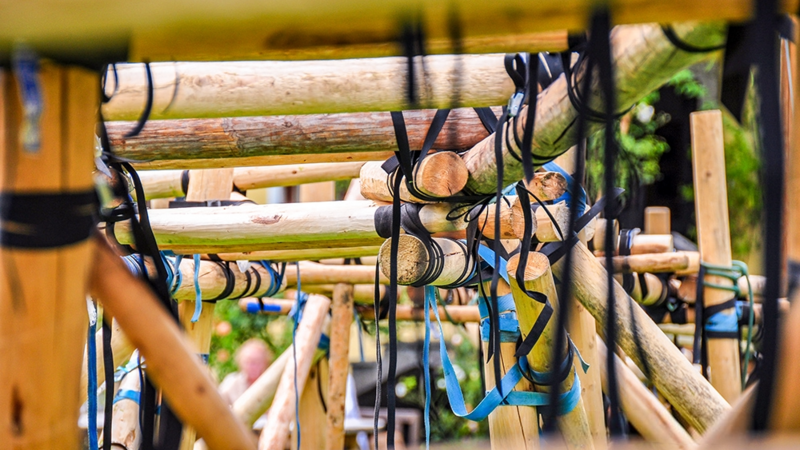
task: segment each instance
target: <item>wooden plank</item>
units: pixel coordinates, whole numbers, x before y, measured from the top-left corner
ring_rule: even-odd
[[[727,196],[727,187],[722,122],[722,116],[719,110],[693,112],[690,116],[692,141],[692,158],[694,178],[695,206],[699,252],[701,261],[715,265],[729,267],[732,261]],[[730,403],[740,395],[742,389],[738,339],[711,338],[707,343],[710,381],[720,394]],[[705,308],[727,302],[734,297],[733,292],[716,289],[706,288],[704,292]],[[716,276],[706,276],[706,282],[726,286],[732,286],[732,280]],[[737,314],[734,308],[729,308],[720,313],[728,316]]]
[[[74,1],[67,7],[51,0],[6,3],[0,25],[0,42],[6,51],[13,41],[24,40],[53,55],[94,57],[115,52],[123,55],[131,44],[133,59],[169,60],[190,58],[213,59],[227,55],[246,57],[257,51],[271,58],[280,50],[357,45],[391,44],[397,41],[399,25],[405,17],[423,17],[429,39],[447,38],[452,18],[457,17],[463,37],[487,37],[552,30],[577,30],[585,28],[594,3],[587,0],[547,0],[523,3],[507,0],[489,3],[475,0],[463,0],[455,6],[445,0],[418,1],[388,0],[384,2],[361,0],[274,2],[255,2],[237,0],[221,3],[210,0],[186,1],[129,0],[99,3],[91,0]],[[691,20],[743,21],[752,14],[751,2],[744,0],[723,0],[715,2],[700,2],[689,0],[621,0],[611,4],[611,17],[618,23],[667,22]],[[797,11],[797,1],[788,0],[782,3],[784,13]]]
[[[7,447],[17,449],[77,448],[80,440],[77,424],[79,401],[78,388],[83,349],[86,338],[86,301],[92,246],[88,240],[57,248],[31,249],[0,246],[0,424],[0,441]],[[0,74],[0,164],[3,168],[0,178],[0,191],[4,194],[80,193],[92,188],[94,109],[96,105],[98,77],[89,71],[43,63],[38,74],[43,104],[40,120],[40,147],[37,152],[24,149],[20,135],[23,114],[16,80],[5,70]],[[14,223],[0,222],[4,231],[14,230]],[[66,224],[64,218],[57,215],[48,220]]]

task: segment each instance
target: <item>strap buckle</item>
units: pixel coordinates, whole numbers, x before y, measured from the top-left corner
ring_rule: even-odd
[[[508,104],[508,118],[512,118],[518,115],[521,109],[525,96],[524,92],[520,91],[516,91],[510,98]]]

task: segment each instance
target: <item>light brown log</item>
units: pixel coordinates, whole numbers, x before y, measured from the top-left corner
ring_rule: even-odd
[[[476,323],[480,322],[480,313],[477,306],[469,305],[448,305],[447,307],[439,306],[439,316],[444,321],[449,321],[453,323]],[[410,305],[397,305],[397,310],[396,314],[397,320],[404,321],[424,321],[424,309]],[[364,319],[374,320],[374,309],[362,308],[359,313]],[[432,311],[428,313],[431,320],[435,320],[435,316]]]
[[[290,358],[284,371],[268,414],[267,420],[259,441],[259,449],[283,449],[289,435],[289,427],[295,416],[295,388],[301,393],[305,384],[320,337],[325,319],[330,307],[330,299],[316,294],[309,296],[299,325],[296,334],[294,351],[297,359]]]
[[[566,205],[566,201],[546,208],[540,207],[535,210],[535,216],[537,223],[536,237],[542,242],[551,242],[563,240],[563,233],[567,233],[569,225],[569,209]],[[521,215],[516,216],[512,216],[512,220],[516,226],[519,222],[523,222]],[[550,218],[550,215],[554,218],[555,224]],[[551,213],[547,215],[548,210]]]
[[[129,359],[134,350],[133,346],[127,338],[119,325],[118,321],[113,320],[111,327],[112,331],[111,346],[113,357],[113,367],[118,367]],[[88,380],[87,365],[87,356],[85,352],[83,362],[80,381],[80,400],[81,404],[86,401]],[[105,372],[102,358],[98,358],[96,362],[96,373],[98,386],[102,384],[105,380]],[[96,348],[101,350],[103,347],[102,331],[98,331],[95,336]]]
[[[170,406],[186,425],[194,427],[211,449],[255,449],[254,442],[242,423],[235,418],[219,394],[187,337],[183,335],[148,287],[135,278],[103,240],[98,238],[94,240],[96,249],[91,284],[91,292],[118,321],[133,345],[138,348],[147,363],[147,372],[161,389]]]
[[[113,419],[112,428],[112,435],[103,439],[111,439],[112,449],[116,443],[120,448],[128,449],[138,449],[141,444],[141,429],[139,426],[139,403],[131,399],[125,398],[114,401],[114,391],[113,389],[107,392],[107,401],[113,401],[114,403],[112,415]],[[139,374],[138,369],[123,377],[118,390],[127,390],[139,393],[141,391]]]
[[[303,203],[332,201],[336,200],[335,189],[335,183],[332,181],[322,181],[318,182],[300,185],[298,191],[299,202]]]
[[[538,302],[525,295],[524,289],[545,294],[554,310],[553,317],[557,317],[560,305],[548,259],[544,254],[533,252],[528,255],[527,264],[524,269],[524,280],[516,279],[517,269],[520,262],[519,254],[508,259],[507,269],[510,280],[511,291],[514,297],[522,338],[525,339],[544,308],[544,304]],[[528,362],[532,370],[554,374],[558,365],[567,357],[568,344],[565,339],[562,349],[557,349],[557,360],[553,362],[554,348],[557,336],[556,320],[550,319],[527,357]],[[571,412],[559,416],[559,427],[568,449],[594,449],[594,441],[589,428],[588,420],[582,398]],[[559,392],[567,392],[572,388],[577,376],[574,368],[558,386]],[[549,392],[551,387],[534,384],[534,389],[541,392]]]
[[[245,116],[268,116],[292,114],[321,114],[372,111],[397,111],[409,109],[407,94],[402,87],[407,85],[408,69],[406,57],[388,57],[382,58],[317,61],[182,62],[150,64],[155,86],[152,119],[202,118]],[[504,54],[478,55],[434,55],[425,57],[424,75],[420,66],[416,67],[419,84],[420,104],[432,108],[447,108],[452,105],[454,77],[459,76],[459,103],[465,107],[492,106],[506,103],[514,90],[513,82],[507,74],[503,62]],[[117,66],[119,90],[102,109],[107,120],[138,120],[147,92],[144,64],[124,64]],[[452,73],[457,64],[460,75]]]
[[[619,388],[620,401],[622,409],[629,421],[646,440],[655,444],[670,448],[693,449],[698,447],[689,434],[665,408],[659,401],[657,397],[645,387],[631,370],[616,354],[614,358]],[[607,355],[607,347],[598,335],[596,341],[599,355],[598,364],[595,368],[601,375],[604,392],[608,390],[606,359]]]
[[[310,262],[299,262],[301,287],[305,284],[334,284],[338,283],[359,284],[374,284],[375,280],[375,266],[359,265],[351,265],[333,266]],[[297,271],[295,267],[288,266],[284,277],[288,286],[297,286]],[[380,276],[379,281],[383,284],[389,284],[388,278],[384,276]]]
[[[291,450],[317,450],[327,448],[328,436],[324,425],[326,421],[325,402],[329,394],[328,381],[331,374],[327,358],[321,358],[314,363],[309,372],[307,381],[300,395],[298,409],[299,425],[295,423],[291,430],[291,438],[289,442]],[[298,430],[300,435],[299,448],[298,445]]]
[[[716,422],[712,428],[707,431],[699,442],[699,447],[712,449],[724,444],[726,448],[731,447],[724,443],[740,442],[746,439],[746,434],[750,430],[753,415],[753,411],[758,391],[758,382],[747,388],[737,399],[730,409]]]
[[[426,195],[440,198],[453,196],[461,191],[466,183],[469,173],[462,159],[454,152],[445,151],[430,154],[420,162],[414,170],[413,184],[417,190]],[[390,175],[385,172],[381,162],[366,162],[360,172],[361,195],[365,198],[380,201],[391,202],[393,197],[391,189],[394,185],[394,179],[400,173],[399,169]],[[431,203],[411,194],[408,189],[404,177],[399,190],[401,200],[416,203]]]
[[[257,251],[233,253],[218,253],[217,257],[226,261],[251,260],[255,261],[264,260],[281,262],[304,261],[315,261],[330,258],[346,258],[350,259],[377,256],[380,246],[375,244],[375,246],[330,248],[321,248]],[[198,252],[187,251],[186,254],[193,254]]]
[[[181,253],[189,251],[204,253],[220,253],[259,250],[302,249],[329,247],[359,247],[380,245],[385,240],[378,235],[375,226],[375,212],[381,206],[372,201],[335,201],[329,202],[258,205],[243,205],[224,207],[195,207],[150,211],[151,228],[161,249],[171,249]],[[467,226],[463,220],[448,220],[447,214],[454,208],[445,204],[425,206],[420,213],[421,222],[429,232],[451,231]],[[119,242],[125,244],[133,243],[129,224],[120,221],[115,227],[115,235]]]
[[[184,191],[183,180],[185,170],[164,170],[154,171],[141,171],[137,172],[144,188],[146,200],[169,198],[182,197],[186,195]],[[135,192],[131,194],[135,197]]]
[[[646,272],[650,273],[675,272],[688,269],[689,265],[689,257],[684,253],[674,252],[670,253],[640,254],[626,256],[613,256],[613,263],[614,273]],[[605,257],[598,257],[598,261],[605,267]]]
[[[722,116],[719,109],[692,113],[690,117],[692,140],[692,149],[697,230],[700,258],[703,262],[727,267],[731,265],[730,231],[729,227],[724,147],[722,125]],[[709,377],[713,385],[727,401],[731,402],[740,395],[742,387],[739,357],[739,345],[737,339],[708,339]],[[733,298],[733,293],[728,291],[705,288],[705,307],[721,304]],[[723,277],[709,276],[705,278],[708,283],[730,286],[733,282]],[[720,313],[726,315],[736,314],[734,307]]]
[[[407,285],[414,284],[423,278],[430,264],[438,264],[439,256],[430,254],[422,241],[413,235],[399,235],[397,262],[397,284]],[[465,281],[472,275],[472,270],[476,263],[462,242],[444,238],[431,238],[441,248],[443,257],[441,273],[428,283],[435,286],[445,286]],[[381,271],[387,278],[390,276],[391,246],[392,239],[387,239],[381,247],[379,258]]]
[[[619,111],[624,111],[646,94],[661,86],[679,71],[709,56],[709,54],[688,53],[675,48],[664,35],[660,25],[652,24],[617,26],[611,32],[612,63],[615,67],[616,101]],[[541,92],[538,97],[536,113],[536,132],[533,139],[532,152],[540,157],[557,156],[576,143],[578,112],[573,107],[567,94],[566,79],[562,76]],[[494,133],[465,153],[463,157],[470,172],[466,190],[473,193],[493,193],[497,182],[497,167],[494,154]],[[710,46],[717,45],[724,41],[725,27],[719,22],[699,23],[698,22],[672,24],[677,35],[684,41],[697,45]],[[507,185],[523,178],[521,163],[510,154],[504,143],[503,153],[504,171],[503,185]],[[591,108],[600,108],[601,90],[596,76],[590,92],[585,95]],[[522,137],[528,110],[523,108],[519,116],[517,133]],[[585,74],[585,66],[576,75],[576,83],[580,84]],[[600,127],[600,123],[590,123],[588,133],[592,133]],[[666,18],[660,18],[658,22],[663,24]]]
[[[644,234],[671,234],[671,212],[668,207],[656,206],[650,206],[645,208],[644,219]]]
[[[281,154],[270,154],[259,156],[236,156],[228,155],[212,156],[201,158],[188,158],[193,153],[173,153],[165,154],[157,152],[163,151],[163,147],[155,147],[152,151],[161,155],[159,159],[145,160],[134,160],[133,165],[137,170],[158,170],[232,168],[254,166],[299,165],[330,163],[365,162],[370,161],[384,161],[395,154],[391,151],[370,151],[342,153],[319,153]]]
[[[194,170],[189,172],[190,180],[186,195],[186,201],[226,200],[230,198],[233,187],[233,168],[224,168],[222,169],[210,169]],[[206,361],[205,357],[210,351],[215,304],[200,304],[201,312],[197,319],[193,318],[197,305],[196,297],[189,299],[178,304],[179,318],[184,330],[197,347],[198,355]],[[193,450],[196,439],[196,432],[193,428],[184,426],[179,450]],[[221,284],[224,290],[225,284]],[[270,280],[269,276],[264,278]],[[190,277],[187,281],[194,278]]]
[[[716,391],[692,366],[683,355],[639,306],[634,304],[616,281],[614,286],[618,336],[618,344],[641,369],[646,362],[654,385],[659,391],[694,428],[701,432],[706,429],[730,407]],[[607,290],[606,271],[582,243],[576,243],[573,252],[573,286],[576,297],[601,325],[605,323],[607,311],[606,294]],[[646,343],[643,350],[644,363],[640,358],[633,334],[631,314],[634,314],[640,341]],[[564,268],[563,259],[554,264],[554,273],[561,279]]]
[[[327,406],[327,426],[325,443],[328,450],[340,450],[344,447],[345,439],[344,429],[346,389],[349,370],[349,355],[350,331],[353,320],[353,285],[340,283],[335,286],[331,306],[331,322],[330,345],[328,389]]]
[[[539,437],[539,424],[537,408],[532,406],[509,406],[496,407],[488,416],[490,445],[494,449],[529,449],[534,450],[540,448]],[[502,378],[517,362],[515,357],[516,347],[516,342],[500,342],[500,373]],[[494,368],[494,355],[491,359],[485,361],[483,367],[487,392],[497,385]],[[497,296],[511,294],[511,288],[502,278],[497,285]],[[515,391],[533,391],[533,385],[524,377],[514,388]],[[485,354],[488,354],[488,342],[481,342]],[[484,292],[489,292],[489,283],[484,283]]]
[[[375,300],[375,286],[372,284],[359,284],[354,286],[354,303],[365,305],[373,305]],[[331,284],[322,284],[310,285],[303,282],[302,287],[303,292],[320,294],[328,296],[332,295],[335,285]],[[385,294],[386,286],[382,285],[379,288],[379,301]],[[398,286],[398,295],[401,295],[405,290],[405,286]],[[287,290],[287,295],[293,291]]]
[[[634,235],[630,250],[632,255],[645,254],[665,253],[674,251],[674,240],[672,234],[643,234],[639,233]],[[604,247],[603,242],[597,239],[593,239],[595,253],[599,256],[604,254]],[[595,237],[603,237],[605,228],[605,219],[598,219],[597,224],[598,229],[604,230],[595,234]],[[615,239],[617,247],[615,255],[619,247],[619,238]]]
[[[92,245],[87,239],[81,239],[71,245],[32,249],[5,244],[0,247],[0,446],[12,449],[78,448],[80,440],[78,426],[80,365],[87,331],[86,296],[92,261]],[[0,191],[4,194],[3,215],[14,205],[37,208],[32,202],[9,200],[13,194],[58,194],[81,193],[94,189],[92,177],[95,115],[98,75],[87,70],[42,62],[37,74],[42,104],[41,114],[36,123],[39,149],[24,149],[23,113],[17,81],[6,68],[0,72]],[[0,219],[0,233],[4,238],[12,232],[38,234],[34,226]],[[66,228],[70,219],[52,213],[47,221]]]

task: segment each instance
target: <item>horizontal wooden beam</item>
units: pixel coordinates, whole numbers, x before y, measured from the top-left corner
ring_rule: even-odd
[[[414,107],[408,102],[408,61],[402,57],[320,61],[171,62],[150,64],[154,97],[151,119],[168,119],[317,114],[374,111],[400,111]],[[426,80],[418,85],[419,104],[434,109],[452,107],[455,98],[462,107],[482,107],[506,104],[515,87],[504,66],[504,54],[494,54],[425,56],[423,64],[416,65],[416,80]],[[116,65],[116,75],[109,73],[106,78],[118,81],[115,95],[101,107],[106,120],[138,120],[149,91],[144,64]]]
[[[242,191],[264,188],[284,186],[290,186],[325,181],[337,181],[358,178],[363,162],[345,162],[341,163],[333,163],[282,165],[259,167],[238,167],[233,170],[233,183],[236,188]],[[146,199],[181,197],[186,195],[185,189],[191,177],[189,172],[184,170],[151,170],[138,172],[144,188]]]
[[[335,247],[277,250],[252,251],[235,253],[217,253],[216,256],[221,259],[227,261],[250,260],[256,261],[261,260],[277,261],[282,262],[305,261],[316,261],[328,258],[343,258],[350,259],[374,256],[378,256],[380,245],[372,245],[374,246],[352,247]],[[185,249],[187,254],[201,253],[203,252],[194,252],[189,249]]]
[[[174,159],[135,160],[132,164],[138,170],[157,170],[226,168],[233,167],[292,165],[328,163],[338,163],[376,161],[383,161],[395,155],[393,151],[375,151],[361,152],[355,151],[351,153],[310,153],[283,155],[271,155],[239,157],[181,158],[179,156]]]
[[[323,157],[340,162],[356,157],[394,151],[398,149],[390,112],[359,112],[355,113],[291,115],[160,120],[150,120],[136,137],[124,136],[135,126],[135,122],[121,121],[105,122],[111,146],[117,156],[137,161],[148,161],[144,167],[163,168],[180,164],[212,164],[204,160],[231,159],[243,167],[242,161],[277,161],[263,162],[257,165],[288,164],[287,158],[316,158],[312,162],[332,162],[317,160]],[[439,150],[463,150],[472,147],[489,135],[475,111],[469,108],[460,108],[452,110],[433,146]],[[420,150],[436,110],[405,110],[404,117],[411,150]],[[227,164],[225,160],[216,161],[217,166]],[[259,157],[272,156],[269,160]]]
[[[61,60],[80,55],[88,59],[120,59],[128,55],[132,60],[241,59],[290,57],[297,52],[303,57],[334,57],[341,47],[360,47],[363,51],[358,56],[382,54],[397,44],[403,22],[413,17],[423,18],[425,31],[434,48],[448,45],[449,30],[456,24],[467,45],[482,49],[479,45],[469,44],[469,39],[478,38],[491,40],[499,37],[550,30],[577,30],[585,28],[595,3],[587,0],[520,2],[505,0],[494,2],[466,0],[455,5],[444,0],[421,1],[388,0],[384,2],[306,0],[294,2],[254,2],[239,0],[222,3],[209,0],[194,1],[189,8],[185,2],[174,0],[119,1],[101,4],[88,0],[71,1],[69,8],[56,8],[46,0],[8,3],[0,20],[0,49],[7,54],[12,43],[24,39],[42,52]],[[741,0],[702,2],[687,0],[622,0],[611,3],[611,16],[615,23],[635,23],[695,20],[743,21],[752,16],[752,2]],[[530,50],[531,40],[519,39],[499,46],[498,51]],[[782,1],[782,12],[797,12],[797,1]]]

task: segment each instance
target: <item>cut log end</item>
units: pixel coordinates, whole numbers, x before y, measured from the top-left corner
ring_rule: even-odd
[[[429,256],[424,244],[419,238],[411,235],[400,235],[398,243],[397,272],[398,284],[405,285],[410,285],[421,279],[424,275],[429,263]],[[381,270],[386,277],[390,277],[391,261],[391,247],[392,239],[387,239],[381,247],[379,254],[379,259]]]
[[[449,197],[461,191],[465,186],[469,177],[469,172],[462,158],[454,152],[444,151],[446,152],[439,152],[429,155],[420,162],[415,178],[415,183],[421,190],[427,194],[438,197]]]
[[[555,172],[541,172],[536,174],[530,183],[526,183],[526,188],[540,199],[544,201],[549,200],[553,200],[564,194],[568,188],[566,179],[561,173]]]
[[[535,252],[529,253],[524,275],[526,281],[535,280],[547,273],[550,269],[550,264],[548,258],[543,253]],[[517,268],[520,262],[520,255],[516,254],[509,258],[506,266],[509,277],[516,279]]]

